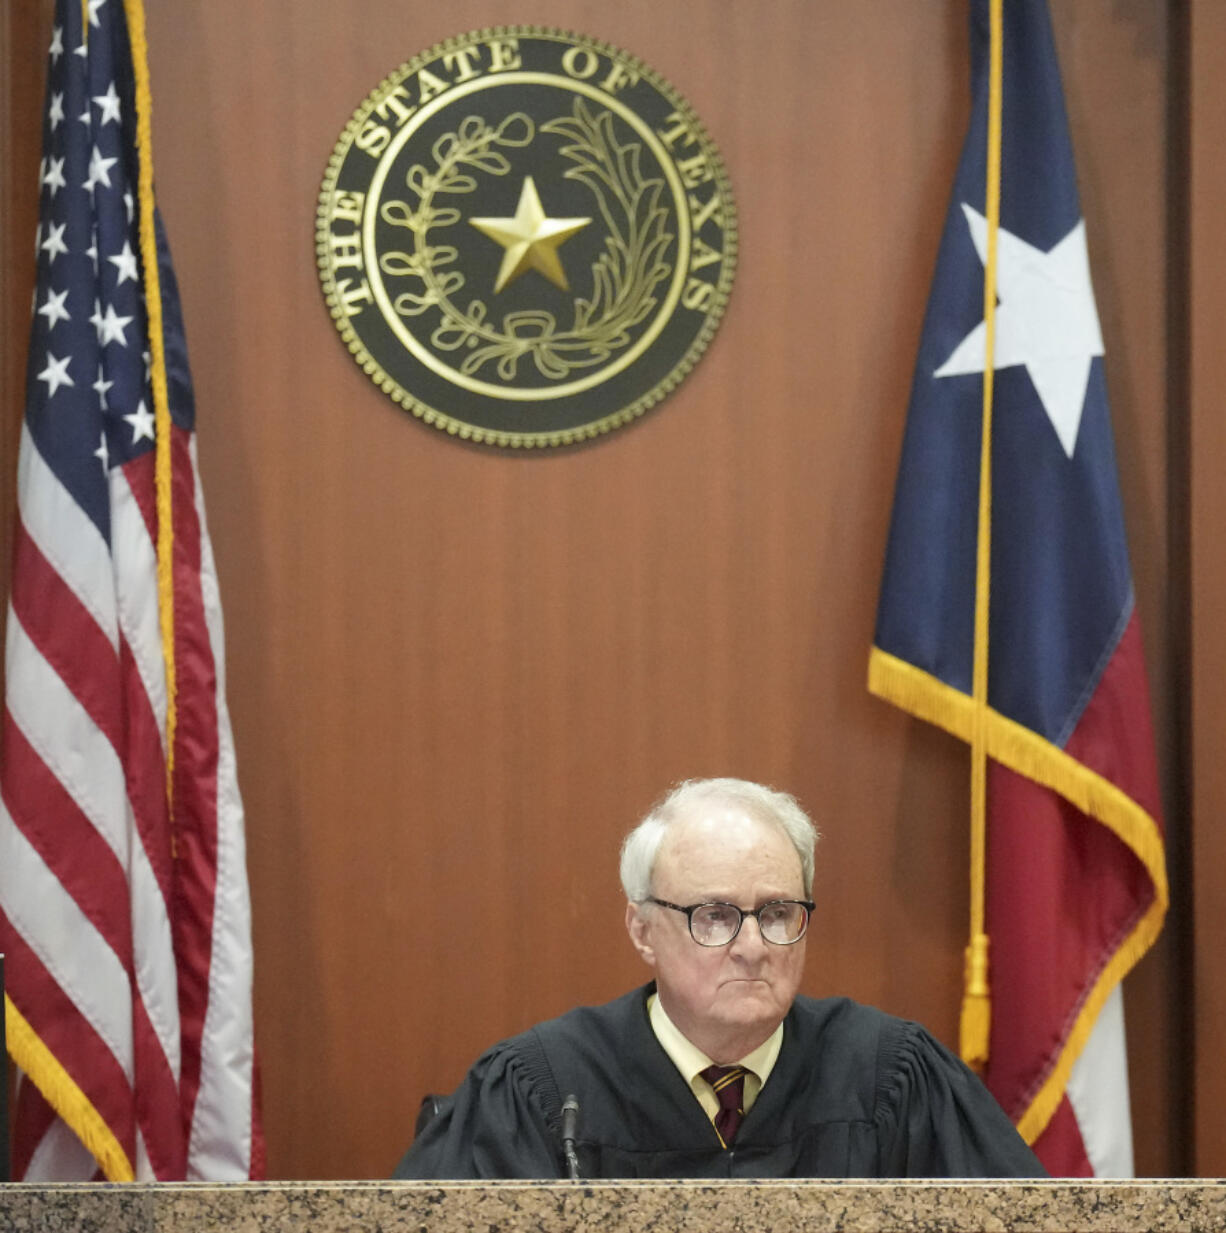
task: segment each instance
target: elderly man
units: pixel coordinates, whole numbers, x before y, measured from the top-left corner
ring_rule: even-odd
[[[1042,1176],[1041,1166],[975,1076],[920,1027],[842,998],[798,998],[812,894],[815,829],[793,797],[743,780],[718,779],[683,782],[626,837],[620,862],[630,940],[654,973],[654,982],[603,1007],[578,1009],[491,1048],[480,1060],[399,1164],[401,1178],[539,1178],[565,1176],[568,1160],[583,1177],[757,1177]]]

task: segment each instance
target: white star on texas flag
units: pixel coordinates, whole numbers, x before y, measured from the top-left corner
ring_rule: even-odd
[[[1084,406],[1092,359],[1105,353],[1090,276],[1084,221],[1080,220],[1049,252],[1041,251],[1002,227],[998,231],[998,256],[995,369],[1024,364],[1067,457],[1073,457]],[[939,377],[984,372],[986,326],[981,322],[968,334],[933,376]],[[963,203],[962,209],[981,262],[986,260],[987,222],[977,211]]]

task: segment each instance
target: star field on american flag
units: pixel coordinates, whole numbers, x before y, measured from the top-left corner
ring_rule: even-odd
[[[63,27],[55,27],[48,61],[50,101],[44,127],[36,286],[26,422],[42,454],[106,539],[110,539],[107,469],[124,465],[154,446],[153,406],[144,341],[147,329],[135,205],[138,172],[135,149],[125,145],[121,95],[131,96],[100,71],[117,61],[115,57],[81,54],[85,44],[66,46]],[[90,0],[88,39],[99,44],[116,33],[108,11],[119,0]]]

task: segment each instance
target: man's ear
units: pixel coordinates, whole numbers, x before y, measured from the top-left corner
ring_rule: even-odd
[[[625,922],[632,943],[642,959],[650,966],[655,967],[655,953],[650,941],[651,910],[641,905],[632,902],[627,904]]]

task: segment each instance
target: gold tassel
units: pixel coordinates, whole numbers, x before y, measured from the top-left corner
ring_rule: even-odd
[[[988,978],[988,959],[989,937],[983,933],[975,933],[965,951],[965,974],[960,1026],[960,1052],[963,1060],[976,1071],[982,1070],[988,1059],[991,1016],[991,1006]]]

